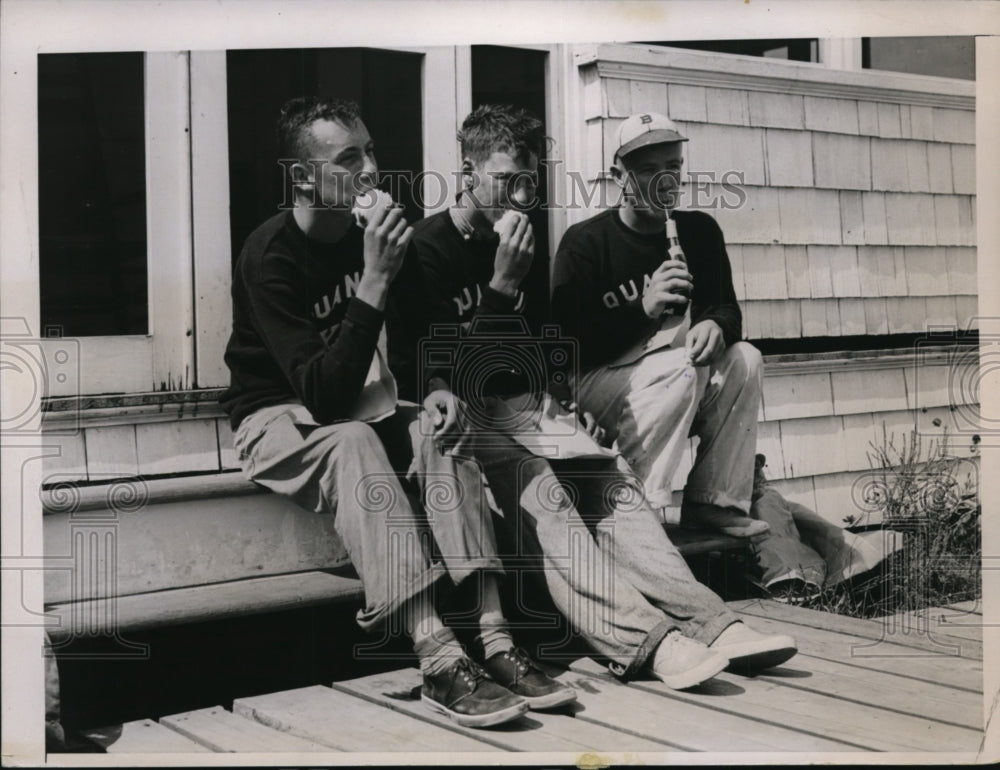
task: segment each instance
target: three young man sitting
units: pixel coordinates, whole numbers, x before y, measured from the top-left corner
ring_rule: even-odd
[[[436,322],[490,321],[530,312],[521,286],[534,260],[533,234],[527,215],[503,213],[531,203],[543,138],[540,122],[521,110],[481,107],[461,127],[464,187],[452,208],[409,228],[398,207],[384,203],[371,207],[363,230],[357,226],[351,208],[378,180],[373,144],[354,104],[301,98],[286,105],[278,124],[284,157],[296,189],[295,209],[278,214],[252,233],[243,249],[233,281],[234,327],[225,358],[233,379],[222,403],[230,415],[241,466],[248,477],[312,510],[335,515],[335,526],[364,584],[366,604],[357,621],[372,630],[396,616],[413,642],[424,675],[423,700],[463,725],[484,726],[518,718],[528,707],[547,708],[573,701],[575,692],[547,676],[512,640],[500,606],[498,582],[503,570],[482,478],[505,515],[499,520],[542,565],[543,585],[574,628],[624,679],[649,672],[676,689],[697,685],[730,665],[753,669],[779,664],[796,652],[791,638],[759,635],[740,622],[717,596],[694,579],[622,458],[612,451],[596,455],[594,483],[583,482],[576,503],[559,478],[560,461],[551,462],[512,435],[504,419],[517,410],[508,397],[521,395],[517,377],[504,377],[498,392],[463,394],[461,384],[415,366],[414,348]],[[456,585],[478,580],[477,634],[464,648],[441,618],[444,585]],[[707,380],[697,368],[715,361],[725,347],[712,332],[694,338],[697,359],[679,368],[698,384],[686,403],[706,399]],[[627,435],[622,417],[603,407],[592,415],[566,403],[596,441]],[[472,427],[462,395],[474,398],[482,421]],[[674,270],[656,290],[683,288],[669,281],[693,281]],[[608,564],[614,579],[603,579],[585,565]],[[427,492],[431,481],[448,486],[447,500]],[[409,503],[406,487],[422,497],[420,510]],[[392,493],[379,499],[376,484],[386,485]],[[693,307],[699,308],[698,281],[694,281]]]

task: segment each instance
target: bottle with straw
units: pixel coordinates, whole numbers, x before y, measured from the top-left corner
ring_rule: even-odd
[[[668,247],[668,259],[681,261],[686,264],[686,258],[680,245],[677,230],[676,222],[672,215],[668,213],[665,221],[666,235]],[[685,311],[688,305],[669,305],[664,311],[664,315],[682,315]]]

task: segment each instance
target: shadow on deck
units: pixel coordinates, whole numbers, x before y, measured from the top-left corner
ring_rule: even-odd
[[[112,754],[211,752],[308,753],[307,762],[320,762],[319,753],[384,752],[415,762],[428,752],[559,752],[575,756],[594,751],[608,761],[624,761],[624,754],[710,751],[823,753],[864,752],[948,752],[953,760],[972,759],[983,739],[982,615],[976,606],[965,604],[882,621],[853,619],[752,598],[728,604],[760,631],[792,634],[801,652],[786,664],[751,678],[726,672],[696,689],[674,692],[653,679],[622,684],[590,658],[578,658],[557,675],[576,689],[579,701],[560,711],[532,712],[509,724],[481,731],[459,727],[424,708],[411,692],[421,682],[417,669],[407,668],[357,678],[236,699],[229,710],[218,706],[88,732],[88,737]]]

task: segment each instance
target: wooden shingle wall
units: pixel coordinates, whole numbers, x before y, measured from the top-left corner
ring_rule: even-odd
[[[651,110],[667,114],[690,140],[685,146],[686,196],[681,207],[706,209],[719,223],[725,235],[747,339],[825,337],[835,352],[838,337],[922,332],[931,327],[976,328],[977,274],[975,232],[975,114],[971,83],[877,72],[838,72],[816,65],[631,45],[599,45],[579,49],[583,132],[581,168],[598,193],[589,206],[569,210],[569,222],[581,221],[617,198],[617,188],[607,175],[618,125],[630,114]],[[927,445],[947,429],[950,452],[960,458],[974,457],[975,402],[946,353],[931,363],[914,352],[859,364],[843,361],[766,367],[757,448],[767,456],[767,474],[782,493],[839,524],[864,512],[863,489],[872,476],[870,455],[886,434],[898,446],[915,428]],[[690,452],[675,477],[674,488],[680,491],[691,462]]]
[[[232,446],[232,434],[228,421],[217,405],[204,405],[186,415],[162,406],[153,414],[112,414],[113,410],[96,410],[86,415],[80,425],[55,416],[43,422],[46,431],[43,441],[45,450],[43,485],[85,481],[94,482],[126,477],[221,472],[240,468]]]
[[[828,337],[834,351],[837,337],[919,332],[931,324],[963,327],[976,313],[975,186],[974,114],[969,83],[874,72],[838,73],[813,65],[635,46],[602,46],[580,53],[580,111],[567,119],[579,122],[579,153],[574,163],[598,194],[592,197],[569,181],[567,221],[580,221],[615,199],[616,188],[606,177],[616,128],[629,113],[652,109],[670,115],[688,136],[686,170],[716,179],[698,192],[689,185],[687,205],[708,205],[725,233],[748,338]],[[803,367],[766,366],[757,448],[768,457],[767,474],[781,491],[837,523],[860,512],[853,497],[870,473],[871,443],[881,441],[882,425],[897,444],[915,427],[928,441],[948,428],[953,454],[967,458],[974,430],[974,395],[965,391],[946,355],[931,362],[915,357],[856,365],[840,361]],[[60,434],[57,419],[45,436],[44,482],[99,481],[122,476],[209,473],[238,468],[228,423],[215,405],[171,411],[158,406],[148,413],[91,412],[80,429]],[[692,463],[689,451],[674,480],[679,490]],[[726,172],[743,175],[739,189],[721,184]]]
[[[978,411],[962,389],[968,380],[945,353],[929,363],[897,362],[870,369],[839,365],[823,372],[783,373],[779,366],[766,367],[759,415],[757,451],[767,456],[766,474],[782,494],[813,509],[841,526],[846,516],[860,517],[867,508],[859,494],[877,477],[872,468],[873,449],[887,438],[898,448],[915,427],[925,448],[946,436],[951,455],[972,459]],[[54,431],[46,435],[43,483],[49,486],[75,482],[105,482],[117,478],[239,470],[228,420],[207,408],[189,416],[163,415],[159,421],[148,423],[149,418],[91,418],[80,430],[63,434]],[[692,438],[674,477],[675,504],[679,506],[685,479],[691,468],[698,442]],[[873,524],[879,517],[869,515],[868,521]]]
[[[581,67],[585,118],[582,170],[599,192],[588,206],[569,210],[570,222],[580,221],[617,197],[617,188],[607,177],[617,128],[627,115],[648,110],[667,114],[690,140],[685,146],[685,170],[689,176],[682,207],[706,210],[716,218],[725,233],[749,339],[843,336],[921,332],[931,325],[967,327],[976,315],[975,186],[975,115],[970,98],[966,108],[930,105],[925,83],[938,84],[945,105],[948,92],[969,87],[965,82],[922,78],[924,90],[912,92],[912,105],[893,74],[893,90],[886,89],[886,72],[851,73],[851,84],[836,98],[808,94],[812,81],[802,80],[801,93],[779,93],[773,79],[817,78],[823,67],[771,61],[773,71],[733,89],[730,71],[750,58],[695,53],[624,46],[600,46],[596,62]],[[688,70],[700,57],[709,70],[697,78]],[[817,92],[828,93],[836,84],[837,72],[829,75]]]
[[[761,407],[759,412],[757,451],[767,456],[765,475],[783,495],[809,507],[840,526],[847,517],[875,524],[881,519],[864,492],[883,477],[877,469],[877,448],[888,447],[891,457],[914,439],[914,429],[925,459],[935,443],[961,462],[955,466],[963,484],[967,473],[978,474],[977,448],[973,438],[978,432],[978,408],[962,390],[966,379],[945,354],[932,363],[896,363],[874,368],[854,368],[841,364],[826,372],[791,373],[765,372]],[[681,492],[698,443],[693,438],[674,479],[675,504],[680,506]]]

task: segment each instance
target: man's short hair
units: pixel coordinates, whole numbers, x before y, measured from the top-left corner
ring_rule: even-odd
[[[292,98],[282,106],[277,123],[277,138],[280,157],[303,161],[308,160],[312,151],[311,126],[316,120],[327,120],[337,122],[348,128],[361,117],[358,105],[353,101],[334,98],[322,98],[314,96]]]
[[[523,158],[532,153],[542,157],[546,138],[542,122],[526,109],[509,105],[482,105],[467,116],[458,134],[463,159],[467,157],[477,162],[485,161],[493,152],[506,152],[515,158]]]

